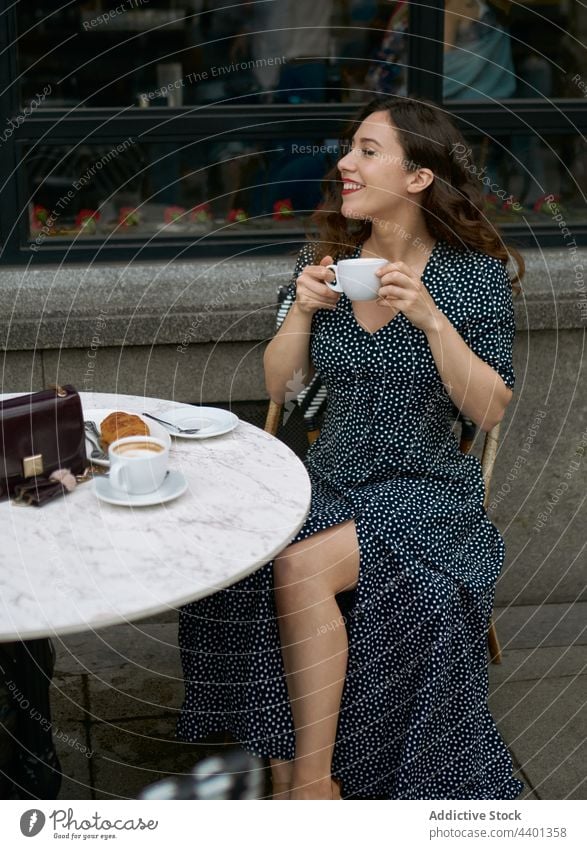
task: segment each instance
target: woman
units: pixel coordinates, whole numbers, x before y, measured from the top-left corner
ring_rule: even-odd
[[[482,508],[484,489],[479,460],[461,453],[451,427],[453,404],[485,431],[501,420],[515,384],[511,358],[514,329],[510,280],[505,265],[509,253],[480,212],[480,188],[450,152],[463,138],[439,108],[390,96],[366,105],[349,131],[350,147],[327,179],[327,199],[317,214],[322,240],[301,250],[289,292],[290,310],[265,354],[266,384],[273,400],[283,402],[288,382],[300,371],[307,382],[316,373],[328,389],[328,408],[322,432],[306,456],[313,494],[309,516],[293,542],[273,561],[236,586],[184,608],[180,622],[180,643],[186,678],[186,697],[178,734],[189,741],[226,728],[249,751],[271,759],[274,798],[372,798],[439,799],[516,798],[523,785],[512,777],[511,759],[487,709],[486,633],[495,582],[503,562],[504,543]],[[324,285],[334,276],[325,266],[342,257],[384,257],[378,301],[353,303]],[[336,596],[354,589],[352,610],[343,618]]]

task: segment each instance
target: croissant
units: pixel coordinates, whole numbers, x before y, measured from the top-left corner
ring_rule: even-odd
[[[108,415],[100,424],[101,439],[106,447],[116,440],[129,436],[146,436],[150,435],[150,430],[147,425],[139,416],[120,411],[116,411]]]

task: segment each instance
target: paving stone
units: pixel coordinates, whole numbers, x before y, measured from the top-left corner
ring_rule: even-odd
[[[548,678],[536,681],[521,681],[502,684],[490,694],[490,708],[501,732],[539,797],[543,799],[585,799],[584,766],[587,753],[585,730],[587,719],[587,706],[584,698],[587,676]]]
[[[165,777],[189,772],[198,761],[227,749],[216,743],[208,742],[196,744],[183,743],[174,739],[175,717],[162,717],[155,719],[138,719],[116,724],[96,723],[92,726],[91,738],[94,751],[93,766],[95,773],[96,798],[136,798],[144,787]]]
[[[59,651],[57,669],[61,675],[72,675],[83,670],[86,677],[90,703],[91,719],[129,719],[141,716],[153,716],[172,711],[179,711],[183,697],[183,680],[177,644],[177,624],[170,624],[142,626],[131,624],[112,627],[93,634],[78,635],[64,639]]]
[[[513,766],[513,776],[523,783],[524,787],[518,799],[527,800],[538,800],[539,798],[534,789],[528,777],[524,772],[521,765],[517,760],[515,754],[507,740],[506,741],[512,758]],[[500,729],[503,733],[503,729]]]
[[[529,801],[539,800],[540,798],[532,788],[526,786],[525,790],[521,794],[519,798],[520,800]],[[524,777],[525,776],[518,775],[516,776],[526,784]]]
[[[494,688],[505,682],[542,679],[544,678],[572,676],[585,672],[587,663],[587,652],[584,646],[576,645],[567,647],[545,647],[508,650],[504,652],[503,663],[496,665],[490,663],[489,670],[490,685]]]
[[[177,629],[178,625],[178,610],[174,609],[167,610],[168,611],[141,619],[136,621],[136,624],[140,626],[158,624],[173,624]]]
[[[575,644],[585,645],[587,641],[587,602],[563,604],[524,605],[505,608],[495,608],[494,619],[502,646],[505,650],[552,646],[567,646]]]
[[[83,724],[78,722],[61,722],[53,716],[54,724],[54,738],[63,774],[63,779],[58,799],[93,799],[90,761],[93,757],[91,751],[87,746],[85,728]]]
[[[180,674],[179,652],[177,645],[177,624],[143,626],[141,623],[128,623],[103,629],[64,637],[56,644],[57,654],[56,673],[103,675],[108,670],[117,671],[126,663],[135,663],[150,671],[164,675],[171,674]]]
[[[104,720],[133,718],[143,716],[156,716],[172,712],[179,713],[184,695],[184,686],[181,674],[164,676],[149,670],[142,665],[132,664],[122,664],[119,670],[111,670],[88,677],[91,718]]]
[[[83,682],[83,676],[68,673],[54,675],[51,685],[50,693],[52,717],[67,720],[83,721],[85,717]]]

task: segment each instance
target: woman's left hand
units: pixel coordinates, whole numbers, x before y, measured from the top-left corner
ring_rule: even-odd
[[[425,332],[435,329],[442,314],[438,309],[433,299],[419,277],[410,266],[403,262],[387,263],[375,272],[381,281],[378,297],[379,303],[383,306],[394,308],[404,313],[414,326]]]

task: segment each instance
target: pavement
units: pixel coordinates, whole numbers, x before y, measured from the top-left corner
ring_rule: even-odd
[[[136,798],[143,787],[166,776],[187,773],[197,761],[234,745],[219,737],[195,745],[174,740],[174,728],[184,692],[177,643],[177,614],[170,613],[136,622],[55,640],[58,656],[52,691],[53,725],[64,776],[60,799],[93,799]],[[495,619],[504,654],[502,665],[490,664],[490,704],[494,718],[511,751],[517,773],[526,786],[522,799],[586,799],[585,765],[587,761],[586,646],[587,601],[579,603],[512,606],[495,610]],[[259,768],[264,771],[266,793],[270,788],[267,766],[259,760]]]

